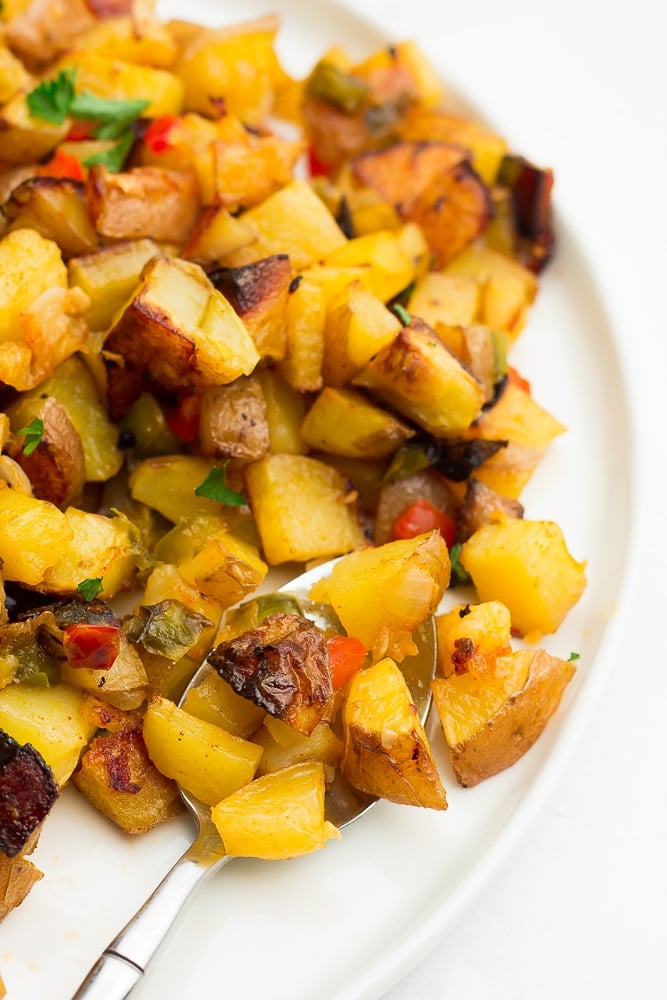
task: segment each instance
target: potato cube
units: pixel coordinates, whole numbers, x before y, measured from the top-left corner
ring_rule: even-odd
[[[201,549],[192,557],[179,565],[179,571],[186,582],[190,583],[206,596],[214,599],[224,608],[230,607],[245,596],[254,592],[263,581],[269,568],[254,547],[224,531],[208,539]]]
[[[410,539],[394,541],[375,547],[368,547],[347,555],[334,566],[330,576],[318,582],[311,590],[310,599],[331,604],[348,634],[361,640],[376,658],[387,655],[399,660],[417,651],[411,635],[415,629],[437,606],[449,582],[450,562],[446,545],[438,531]]]
[[[187,791],[205,804],[213,805],[251,781],[256,771],[262,752],[261,747],[226,732],[218,726],[197,718],[163,698],[157,697],[150,702],[145,714],[143,735],[151,759],[163,774],[175,780]]]
[[[354,238],[327,255],[324,265],[336,267],[369,267],[371,271],[371,290],[383,304],[393,298],[406,288],[416,277],[417,269],[414,257],[407,253],[402,242],[402,232],[385,230]]]
[[[177,74],[165,70],[139,65],[92,51],[73,50],[59,60],[56,67],[58,71],[69,68],[76,68],[76,92],[86,91],[100,97],[126,101],[146,98],[150,103],[143,113],[148,117],[158,117],[169,114],[174,115],[179,113],[183,104],[184,84]]]
[[[31,116],[25,93],[19,92],[0,109],[0,133],[2,137],[2,146],[0,150],[0,163],[9,165],[32,164],[49,155],[66,135],[69,129],[69,123],[67,119],[59,125]]]
[[[197,685],[189,690],[182,705],[183,709],[198,718],[220,727],[235,736],[247,739],[254,734],[261,725],[266,712],[262,708],[235,692],[229,684],[213,670]],[[255,737],[252,742],[258,742]]]
[[[108,239],[130,240],[144,238],[178,244],[185,243],[191,234],[199,208],[199,197],[194,174],[152,166],[138,167],[122,172],[112,173],[102,164],[96,164],[91,168],[86,185],[86,200],[89,214],[97,232]]]
[[[118,316],[106,342],[108,350],[122,355],[128,364],[142,370],[166,387],[181,390],[184,386],[199,387],[227,384],[239,376],[252,372],[259,360],[259,354],[245,326],[228,301],[211,284],[203,270],[197,265],[181,260],[156,257],[146,265],[139,287],[122,313]]]
[[[577,562],[568,551],[561,528],[553,522],[522,519],[512,519],[480,527],[461,548],[460,561],[470,574],[480,601],[496,600],[507,606],[511,615],[512,629],[522,635],[530,632],[551,633],[556,631],[565,616],[582,595],[586,585],[585,562]]]
[[[102,578],[101,599],[108,599],[130,584],[134,576],[136,568],[130,523],[119,517],[109,517],[87,512],[70,507],[64,513],[71,530],[71,537],[63,553],[44,572],[41,583],[42,589],[63,594],[76,594],[78,584],[85,579]]]
[[[484,675],[492,669],[498,656],[511,652],[510,638],[511,630],[511,620],[509,610],[497,600],[484,603],[460,605],[443,614],[436,617],[436,625],[438,645],[438,669],[444,677],[468,672],[476,676]]]
[[[322,374],[326,384],[332,386],[342,386],[362,370],[379,351],[392,343],[401,328],[398,318],[390,312],[379,298],[359,281],[354,281],[337,297],[333,300],[327,314],[324,330],[324,356],[322,366]]]
[[[55,242],[44,237],[31,228],[11,232],[0,241],[0,341],[22,339],[24,330],[22,318],[29,305],[44,292],[55,287],[67,289],[67,268],[63,262],[60,249]]]
[[[85,719],[81,710],[84,694],[67,684],[60,683],[50,687],[41,687],[24,684],[11,684],[0,691],[0,728],[22,744],[29,743],[39,752],[52,771],[57,782],[62,787],[71,775],[96,728],[94,723]]]
[[[129,478],[129,487],[132,498],[156,510],[166,518],[174,523],[201,515],[221,516],[221,505],[216,501],[195,494],[195,490],[206,480],[216,463],[214,459],[196,455],[166,455],[146,459],[134,467]]]
[[[566,428],[562,423],[543,407],[522,387],[509,380],[502,394],[496,403],[482,414],[480,418],[469,432],[469,436],[480,437],[487,440],[506,440],[537,449],[544,449],[557,436],[565,432]]]
[[[291,287],[285,310],[286,332],[286,357],[276,365],[276,369],[288,384],[299,393],[304,393],[318,390],[322,384],[322,371],[324,351],[324,330],[326,318],[326,300],[321,284],[310,279],[304,274]]]
[[[368,794],[399,803],[443,810],[447,808],[446,794],[438,773],[425,732],[403,675],[393,659],[385,658],[374,665],[355,674],[350,680],[343,709],[344,752],[340,767],[343,774],[354,787]]]
[[[140,239],[115,243],[98,249],[92,253],[70,259],[68,266],[70,284],[81,288],[89,298],[90,304],[85,314],[86,320],[93,331],[103,331],[109,328],[116,312],[124,305],[139,283],[143,267],[148,261],[161,253],[159,246],[151,239]]]
[[[266,408],[266,418],[271,452],[275,454],[304,454],[309,450],[301,434],[301,427],[306,408],[306,402],[303,394],[281,377],[280,371],[267,367],[257,368],[257,377],[262,389]]]
[[[0,482],[0,556],[4,578],[32,586],[41,582],[46,571],[64,556],[72,540],[74,532],[69,519],[56,507],[47,501],[40,500],[10,488],[4,482]]]
[[[314,401],[302,424],[301,433],[305,441],[314,449],[350,457],[383,458],[392,455],[405,441],[414,436],[414,430],[387,411],[371,403],[360,393],[354,390],[325,387]]]
[[[346,480],[334,469],[314,459],[300,455],[274,454],[249,465],[246,474],[248,491],[262,541],[265,558],[273,565],[288,561],[304,561],[341,554],[364,544],[364,534],[357,518],[354,497],[349,495]],[[317,509],[317,518],[311,515]]]
[[[306,761],[258,778],[216,805],[210,814],[229,855],[274,860],[290,858],[311,852],[325,846],[327,840],[340,838],[340,833],[332,824],[324,819],[324,766],[321,761]]]

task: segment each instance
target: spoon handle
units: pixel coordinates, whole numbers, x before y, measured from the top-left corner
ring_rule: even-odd
[[[203,858],[195,842],[174,865],[142,906],[105,950],[91,969],[75,994],[72,1000],[123,1000],[130,995],[142,977],[149,961],[155,953],[188,899],[204,877],[229,860],[227,854],[211,860]]]

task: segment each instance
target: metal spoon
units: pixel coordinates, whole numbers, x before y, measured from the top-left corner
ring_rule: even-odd
[[[210,809],[180,788],[182,798],[199,827],[196,839],[175,864],[136,914],[102,953],[74,995],[73,1000],[123,1000],[130,995],[142,978],[148,964],[176,919],[183,906],[204,877],[216,871],[230,859],[210,818]],[[435,675],[436,661],[436,639],[434,621],[430,616],[417,630],[414,637],[419,650],[414,656],[406,657],[400,664],[423,723],[431,706],[430,682]],[[369,809],[378,799],[356,791],[339,774],[325,799],[325,816],[340,829],[346,827]],[[314,582],[329,575],[335,560],[320,565],[280,588],[281,592],[292,594],[307,605],[307,595]],[[181,699],[181,705],[189,690],[199,684],[212,669],[205,660],[194,675]],[[306,605],[304,613],[311,618]]]

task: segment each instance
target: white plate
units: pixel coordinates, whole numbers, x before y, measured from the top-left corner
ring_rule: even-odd
[[[540,295],[511,359],[532,383],[536,398],[568,426],[570,432],[556,440],[523,497],[527,517],[553,519],[561,525],[574,556],[588,559],[588,589],[557,635],[544,644],[558,656],[580,652],[579,669],[545,735],[518,765],[472,790],[456,787],[438,726],[431,725],[432,741],[448,791],[449,809],[444,815],[383,803],[322,852],[286,863],[233,862],[203,887],[183,914],[137,994],[149,1000],[210,994],[292,1000],[376,997],[397,980],[451,928],[519,839],[576,742],[603,680],[601,665],[615,631],[614,615],[630,543],[630,474],[621,482],[614,469],[631,468],[634,455],[628,431],[631,421],[613,330],[567,220],[558,216],[558,256],[543,277]],[[0,934],[0,966],[11,1000],[67,1000],[106,944],[135,911],[190,840],[189,820],[176,821],[140,838],[126,838],[69,788],[48,819],[34,860],[46,875],[22,906],[3,922]],[[219,23],[245,19],[279,8],[284,18],[279,48],[287,66],[299,76],[326,49],[337,42],[359,57],[394,39],[333,3],[239,1],[225,3]],[[178,1],[161,6],[161,16],[178,15],[211,23],[217,14],[206,0]],[[530,157],[529,147],[516,150]]]

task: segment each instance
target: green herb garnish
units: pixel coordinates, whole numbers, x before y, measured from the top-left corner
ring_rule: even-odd
[[[24,443],[22,451],[24,456],[29,456],[34,452],[43,439],[44,429],[44,424],[42,418],[34,418],[27,426],[20,429],[18,433],[24,435]]]
[[[224,504],[228,506],[243,506],[248,502],[243,495],[231,489],[226,482],[226,469],[228,462],[222,468],[214,466],[206,478],[194,491],[195,495],[204,497]]]
[[[59,125],[63,123],[69,113],[75,94],[74,87],[77,69],[71,68],[62,70],[55,78],[43,81],[27,95],[26,102],[32,116],[41,118],[54,124]]]
[[[579,659],[580,659],[580,654],[576,652],[571,652],[569,656],[568,657],[567,662],[575,661]]]
[[[92,166],[96,164],[103,164],[112,172],[119,172],[124,165],[135,139],[134,134],[130,129],[121,138],[118,143],[108,149],[92,155],[83,161],[83,166]]]
[[[103,589],[102,578],[88,578],[78,583],[77,590],[86,602],[92,602],[100,593]]]
[[[96,139],[112,139],[119,138],[145,109],[149,106],[150,101],[140,99],[128,101],[104,98],[84,91],[73,97],[70,108],[70,114],[74,117],[95,123],[93,134]]]
[[[403,306],[398,303],[396,303],[392,306],[392,310],[399,319],[404,326],[409,325],[411,321],[411,317],[409,313]]]
[[[470,575],[460,562],[461,543],[456,543],[451,548],[449,552],[451,567],[451,585],[467,585],[471,583],[471,579]]]

